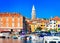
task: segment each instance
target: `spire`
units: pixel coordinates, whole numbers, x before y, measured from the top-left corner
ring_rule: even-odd
[[[32,11],[32,18],[30,18],[34,20],[36,18],[36,14],[34,5],[33,4]]]
[[[33,4],[32,10],[35,10],[35,8]]]

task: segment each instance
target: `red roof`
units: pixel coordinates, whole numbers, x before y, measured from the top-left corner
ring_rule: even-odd
[[[0,16],[6,17],[7,16],[20,16],[20,14],[14,13],[0,13]]]
[[[60,18],[57,16],[51,19],[52,20],[60,21]]]

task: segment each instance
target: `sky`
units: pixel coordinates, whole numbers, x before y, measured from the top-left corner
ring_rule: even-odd
[[[34,4],[36,11],[36,18],[48,18],[57,16],[60,17],[60,0],[0,0],[0,12],[5,13],[3,12],[7,12],[14,13],[12,12],[21,13],[21,15],[26,17],[27,18],[31,18],[32,7]]]

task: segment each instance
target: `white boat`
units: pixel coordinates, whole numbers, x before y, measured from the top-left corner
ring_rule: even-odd
[[[44,43],[60,43],[60,37],[56,36],[44,36]]]
[[[10,37],[9,34],[10,33],[0,33],[0,37],[5,37],[6,38]]]
[[[40,38],[36,35],[29,35],[31,36],[31,40],[36,41],[38,41],[39,38],[40,41]]]
[[[25,36],[26,35],[20,35],[18,38],[18,39],[23,40]]]

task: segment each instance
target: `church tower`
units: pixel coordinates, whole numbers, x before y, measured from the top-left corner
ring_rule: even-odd
[[[34,5],[33,4],[32,11],[32,15],[31,13],[32,17],[31,19],[34,20],[36,18],[36,14]]]

